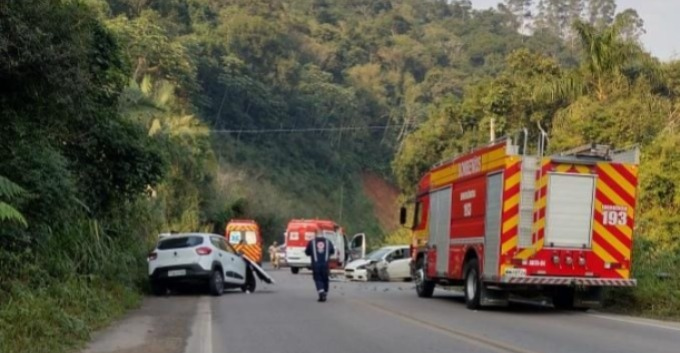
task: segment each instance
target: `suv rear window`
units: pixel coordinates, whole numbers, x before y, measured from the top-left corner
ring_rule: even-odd
[[[181,237],[167,238],[163,240],[159,243],[158,248],[160,250],[176,249],[193,247],[199,245],[203,243],[203,237],[197,236],[189,236],[187,237]]]

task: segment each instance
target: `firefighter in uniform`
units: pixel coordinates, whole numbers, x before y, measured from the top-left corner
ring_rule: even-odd
[[[318,229],[315,229],[315,237],[308,242],[305,252],[306,255],[311,257],[312,261],[312,265],[313,277],[318,294],[318,301],[325,303],[329,288],[329,259],[335,252],[332,242],[322,236]]]
[[[275,269],[279,269],[279,264],[277,250],[277,245],[278,245],[276,241],[274,241],[272,245],[271,244],[268,250],[269,250],[270,261]]]

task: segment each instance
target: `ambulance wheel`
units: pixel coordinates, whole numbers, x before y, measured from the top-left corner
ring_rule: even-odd
[[[251,293],[255,292],[256,288],[256,280],[254,275],[251,269],[248,269],[246,275],[246,280],[244,284],[241,288],[242,292],[247,292]]]
[[[294,274],[298,274],[299,272],[299,268],[295,267],[291,267],[291,273]]]
[[[481,289],[482,284],[480,280],[478,260],[476,259],[472,259],[468,261],[465,267],[465,279],[464,290],[466,307],[469,309],[477,309],[480,307]]]
[[[424,262],[422,257],[417,260],[414,277],[416,286],[416,291],[418,296],[422,298],[428,298],[432,297],[435,287],[435,282],[426,279],[425,275]]]

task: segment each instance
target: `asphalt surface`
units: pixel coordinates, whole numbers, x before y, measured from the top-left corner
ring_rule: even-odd
[[[437,290],[433,299],[420,299],[415,294],[412,283],[364,283],[332,282],[328,303],[318,303],[310,273],[293,275],[286,269],[270,272],[278,282],[270,286],[259,281],[257,291],[249,294],[231,290],[221,297],[198,294],[172,295],[160,298],[147,298],[142,307],[108,329],[96,334],[93,340],[83,352],[88,353],[343,353],[485,352],[626,353],[680,352],[680,324],[597,313],[562,312],[543,306],[515,303],[510,308],[475,311],[466,310],[460,295],[450,292]]]

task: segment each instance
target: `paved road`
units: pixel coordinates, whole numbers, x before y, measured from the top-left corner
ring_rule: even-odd
[[[84,353],[365,353],[459,352],[464,353],[510,352],[601,353],[658,353],[680,351],[680,324],[593,313],[560,312],[549,308],[515,304],[510,309],[477,311],[468,311],[459,296],[446,291],[436,292],[434,299],[420,299],[416,297],[411,283],[355,283],[333,282],[328,303],[317,303],[310,274],[291,275],[287,270],[272,271],[279,284],[270,287],[260,282],[255,293],[230,292],[218,298],[201,295],[181,295],[147,299],[142,307],[109,329],[97,334]]]

